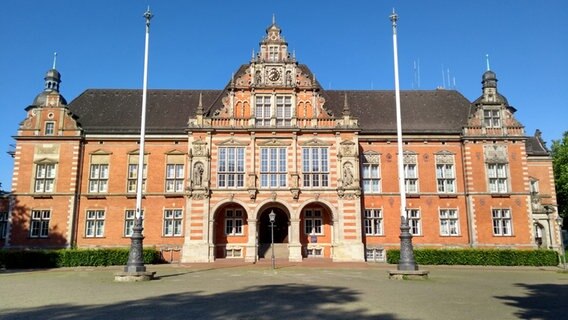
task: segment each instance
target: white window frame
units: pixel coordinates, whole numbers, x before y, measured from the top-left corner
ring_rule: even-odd
[[[165,189],[166,193],[179,193],[184,191],[184,176],[185,168],[184,164],[179,164],[170,163],[166,164],[165,185]]]
[[[438,193],[456,193],[455,174],[455,165],[446,163],[447,164],[436,164],[436,171],[437,189]]]
[[[243,256],[243,252],[242,247],[225,247],[225,257],[228,258],[242,258]]]
[[[218,147],[217,184],[219,188],[244,188],[245,164],[245,147]]]
[[[487,172],[489,188],[489,193],[508,193],[509,188],[508,183],[508,165],[505,163],[487,163]]]
[[[136,215],[136,209],[127,209],[126,208],[124,218],[125,216],[124,223],[124,237],[131,237],[133,233],[133,226],[135,225]],[[141,210],[141,215],[143,225],[144,223],[144,210]]]
[[[272,95],[256,95],[255,100],[255,122],[257,126],[270,126],[271,122],[272,114]]]
[[[379,163],[370,163],[364,162],[362,165],[363,192],[367,194],[380,193],[381,191],[381,173],[380,171],[381,167]]]
[[[507,208],[492,208],[492,214],[493,236],[513,236],[513,229],[511,209]]]
[[[418,165],[415,163],[408,163],[403,165],[404,169],[405,185],[406,192],[411,194],[420,192],[419,191],[418,184]]]
[[[292,112],[292,95],[276,95],[276,125],[279,127],[287,127],[291,126]]]
[[[304,212],[304,234],[309,236],[310,235],[317,235],[319,236],[324,235],[323,214],[321,209],[305,209]]]
[[[285,188],[287,185],[287,147],[267,147],[260,149],[261,160],[260,165],[261,188]]]
[[[105,225],[105,210],[87,210],[86,212],[85,235],[85,237],[90,238],[95,238],[104,237]]]
[[[55,122],[51,121],[46,121],[45,124],[44,134],[47,136],[51,136],[55,135]]]
[[[49,193],[54,192],[55,184],[56,173],[57,167],[55,163],[37,163],[36,166],[36,172],[34,182],[34,192],[39,193]]]
[[[226,209],[225,214],[225,235],[234,236],[240,236],[244,235],[244,214],[242,209]]]
[[[364,209],[364,231],[366,236],[380,236],[384,235],[383,216],[382,209],[373,209]]]
[[[268,46],[268,59],[270,62],[274,62],[278,61],[279,52],[279,48],[278,46],[270,45],[272,46]]]
[[[183,210],[178,208],[176,209],[164,209],[163,222],[163,237],[174,237],[183,235]]]
[[[7,235],[8,226],[9,218],[7,210],[2,212],[0,212],[0,239],[5,239]]]
[[[329,187],[329,148],[325,147],[306,147],[302,149],[303,187]]]
[[[454,208],[443,208],[439,210],[440,232],[440,236],[460,236],[459,219],[458,210]]]
[[[107,193],[108,191],[109,168],[109,164],[90,164],[89,187],[89,193]]]
[[[483,122],[485,127],[488,128],[501,128],[501,111],[498,109],[487,109],[483,110]]]
[[[29,238],[47,238],[49,235],[49,224],[51,217],[51,210],[32,210],[30,218],[30,229]]]
[[[386,261],[385,249],[383,248],[367,248],[365,249],[366,261],[382,262]]]
[[[137,186],[138,164],[136,163],[129,163],[128,165],[127,178],[127,192],[129,193],[133,193],[137,192]],[[143,167],[143,176],[142,191],[146,191],[147,170],[148,168],[146,162]]]
[[[406,214],[408,218],[408,223],[410,227],[410,233],[414,236],[421,236],[422,234],[422,227],[421,214],[420,209],[412,208],[408,209],[406,209]]]

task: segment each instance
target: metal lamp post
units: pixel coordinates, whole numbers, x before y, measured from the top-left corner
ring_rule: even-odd
[[[272,209],[271,212],[269,214],[269,219],[271,226],[271,257],[272,269],[275,270],[275,265],[274,246],[274,227],[275,217],[276,215]]]

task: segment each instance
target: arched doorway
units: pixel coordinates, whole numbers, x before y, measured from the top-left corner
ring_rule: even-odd
[[[274,229],[273,227],[274,237],[274,247],[272,252],[274,252],[276,258],[287,258],[289,254],[288,248],[289,236],[289,218],[287,213],[283,209],[276,207],[268,207],[263,210],[259,217],[258,224],[258,258],[266,258],[270,256],[269,251],[271,247],[271,241],[272,230],[269,215],[271,212],[275,212]]]

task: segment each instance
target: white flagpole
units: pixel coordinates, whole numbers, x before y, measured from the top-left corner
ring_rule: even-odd
[[[153,16],[150,11],[149,6],[144,15],[146,19],[145,50],[144,61],[143,84],[142,106],[141,117],[141,121],[139,149],[139,158],[137,172],[136,209],[136,219],[142,219],[141,210],[143,180],[144,168],[145,138],[146,116],[147,92],[148,70],[149,35],[150,25],[150,21]]]

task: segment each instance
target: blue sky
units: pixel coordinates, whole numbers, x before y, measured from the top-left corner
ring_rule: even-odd
[[[149,89],[221,89],[240,65],[249,61],[252,50],[258,51],[258,44],[274,14],[289,44],[300,62],[308,65],[326,89],[393,89],[392,29],[388,17],[394,6],[399,14],[399,60],[401,89],[418,88],[413,63],[420,62],[420,89],[434,89],[439,86],[454,87],[472,102],[481,94],[481,76],[485,69],[485,55],[489,53],[491,68],[499,78],[499,90],[518,111],[515,116],[525,125],[527,134],[532,135],[537,128],[542,129],[545,140],[559,139],[568,126],[565,121],[568,107],[568,40],[568,2],[564,0],[534,1],[523,0],[427,1],[362,0],[358,1],[308,1],[304,0],[224,1],[132,1],[99,0],[95,1],[55,0],[51,1],[3,0],[2,7],[0,66],[4,74],[0,82],[2,121],[0,128],[0,180],[5,190],[10,190],[13,160],[7,153],[15,142],[12,138],[25,115],[25,109],[43,88],[43,77],[52,64],[53,52],[58,51],[57,68],[62,74],[61,92],[69,102],[88,88],[142,88],[144,25],[143,13],[149,4],[154,14],[150,39]],[[448,68],[452,80],[448,86]]]

